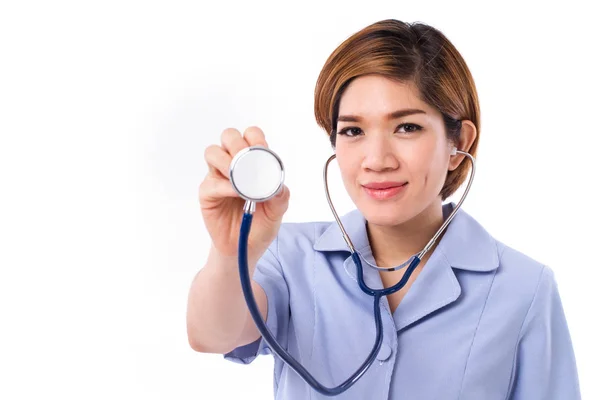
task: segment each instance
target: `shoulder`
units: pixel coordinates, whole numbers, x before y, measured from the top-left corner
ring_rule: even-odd
[[[552,293],[556,291],[556,284],[552,268],[519,250],[505,244],[495,239],[497,246],[499,261],[499,266],[496,272],[493,289],[500,295],[499,298],[508,303],[514,303],[520,309],[522,313],[530,314],[535,304],[539,304],[548,303],[552,297]]]
[[[312,221],[308,222],[286,222],[282,223],[277,236],[277,240],[279,249],[284,249],[289,252],[305,252],[309,249],[313,249],[313,248],[318,240],[325,231],[331,228],[332,221]]]
[[[453,267],[460,270],[472,272],[493,272],[497,275],[513,279],[515,286],[524,281],[535,280],[546,267],[540,262],[521,251],[506,244],[499,240],[474,217],[463,210],[459,210],[440,242],[439,247]]]
[[[488,300],[493,302],[497,301],[500,309],[509,312],[519,311],[526,312],[541,286],[552,284],[553,274],[551,268],[520,249],[510,246],[494,237],[482,224],[464,211],[460,211],[455,220],[449,226],[447,234],[443,239],[442,250],[450,263],[458,272],[462,280],[467,281],[480,282],[480,278],[489,279],[489,295]],[[485,278],[480,273],[487,273]]]
[[[493,325],[496,332],[500,332],[507,337],[521,338],[536,324],[541,327],[547,326],[553,315],[561,311],[557,285],[552,268],[524,251],[509,245],[494,237],[473,219],[464,218],[459,220],[465,228],[455,232],[456,239],[451,244],[461,244],[454,247],[446,246],[453,259],[457,275],[467,297],[477,304],[483,304],[483,314],[495,322],[501,317],[502,325]]]
[[[551,291],[555,291],[557,286],[554,271],[552,267],[537,260],[515,249],[500,242],[498,242],[500,258],[500,273],[504,274],[509,279],[516,280],[514,286],[519,286],[519,282],[523,281],[527,282],[528,286],[533,287],[534,296]]]
[[[542,275],[552,273],[551,268],[521,251],[505,244],[498,240],[494,239],[497,248],[499,260],[499,266],[500,272],[507,275],[511,278],[532,279],[537,282]]]
[[[270,249],[284,269],[286,265],[293,265],[305,262],[313,257],[315,243],[321,235],[331,224],[331,222],[312,221],[310,222],[285,222],[281,224],[279,231],[275,240],[271,245]]]

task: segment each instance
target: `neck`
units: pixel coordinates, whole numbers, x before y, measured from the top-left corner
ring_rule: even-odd
[[[373,256],[380,267],[394,267],[404,262],[416,253],[420,252],[431,239],[444,222],[443,216],[441,199],[435,201],[419,214],[410,220],[400,225],[392,226],[387,226],[375,225],[367,222],[367,232]],[[426,261],[436,246],[434,246],[425,256],[422,263]],[[440,241],[439,237],[436,243]]]

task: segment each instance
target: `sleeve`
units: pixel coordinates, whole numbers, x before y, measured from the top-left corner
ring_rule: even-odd
[[[278,239],[276,238],[259,260],[256,266],[252,279],[264,289],[267,300],[267,314],[266,325],[279,344],[287,351],[287,338],[288,326],[290,318],[289,297],[289,292],[287,284],[285,280],[281,264],[278,258]],[[241,364],[249,364],[260,354],[271,354],[271,350],[262,336],[253,342],[235,349],[228,353],[224,354],[225,359]]]
[[[523,324],[519,337],[513,381],[511,400],[581,400],[578,375],[572,342],[553,271],[547,267],[543,267],[537,289]]]

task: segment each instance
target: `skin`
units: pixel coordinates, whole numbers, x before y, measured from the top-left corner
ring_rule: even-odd
[[[478,133],[475,126],[470,120],[463,120],[461,135],[458,143],[454,143],[447,138],[441,112],[420,100],[418,91],[412,82],[401,82],[377,75],[364,75],[353,80],[340,98],[339,115],[336,133],[336,156],[346,190],[356,206],[367,219],[367,230],[373,254],[379,267],[397,266],[422,249],[443,223],[441,191],[448,172],[457,168],[464,159],[462,155],[450,155],[454,144],[460,150],[469,149]],[[368,195],[361,185],[383,181],[408,182],[402,192],[390,199],[375,199]],[[387,297],[393,312],[424,266],[434,249],[430,249],[404,288]],[[393,272],[379,271],[385,288],[398,282],[404,273],[404,268]],[[425,112],[390,118],[388,114],[403,109],[416,109]],[[358,121],[346,121],[348,116],[358,117]]]

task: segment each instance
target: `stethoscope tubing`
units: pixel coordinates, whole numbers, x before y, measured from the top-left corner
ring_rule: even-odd
[[[381,310],[379,304],[381,297],[388,289],[375,291],[367,287],[362,277],[362,273],[358,274],[362,289],[372,293],[374,297],[374,310],[376,330],[375,344],[366,360],[354,374],[337,387],[329,388],[321,384],[278,343],[264,322],[254,296],[249,274],[247,246],[253,215],[249,213],[244,213],[241,225],[238,250],[239,271],[243,293],[251,315],[259,331],[273,352],[298,374],[312,387],[320,393],[329,396],[337,395],[347,390],[360,379],[372,364],[381,347],[383,339]],[[363,270],[357,253],[353,253],[353,258],[357,264],[357,273]]]

